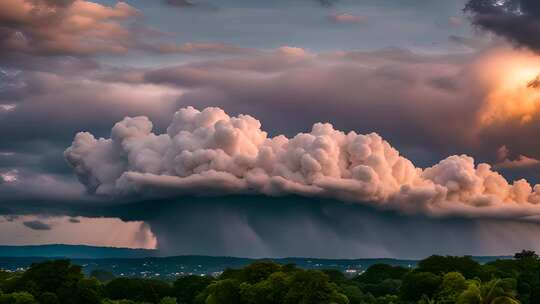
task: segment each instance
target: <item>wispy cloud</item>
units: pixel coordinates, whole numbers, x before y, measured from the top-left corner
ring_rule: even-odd
[[[51,226],[39,220],[34,220],[30,221],[27,221],[23,222],[23,225],[33,230],[51,230]]]
[[[359,23],[366,22],[368,18],[365,16],[360,15],[356,15],[349,13],[336,13],[330,15],[329,18],[332,22],[336,23],[345,24],[355,24]]]

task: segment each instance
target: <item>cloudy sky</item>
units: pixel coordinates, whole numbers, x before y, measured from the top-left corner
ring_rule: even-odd
[[[110,0],[0,0],[0,229],[0,244],[78,243],[103,246],[155,248],[166,254],[193,254],[255,256],[382,257],[422,257],[433,253],[490,255],[507,254],[525,248],[540,250],[540,146],[537,137],[540,126],[540,6],[536,0],[270,0],[172,0],[119,2]]]

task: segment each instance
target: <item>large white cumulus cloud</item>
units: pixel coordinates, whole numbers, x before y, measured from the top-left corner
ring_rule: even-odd
[[[261,128],[261,122],[247,114],[231,117],[219,108],[207,108],[201,111],[188,107],[177,111],[165,134],[152,134],[152,122],[145,117],[126,118],[113,127],[110,139],[96,138],[88,132],[77,133],[72,145],[65,152],[65,157],[82,183],[94,194],[115,196],[134,195],[162,196],[183,194],[198,195],[217,195],[241,193],[255,193],[275,196],[291,194],[338,199],[349,202],[371,204],[375,206],[410,213],[425,213],[429,215],[463,214],[517,217],[535,220],[540,213],[540,186],[532,186],[524,180],[510,183],[486,164],[475,165],[473,158],[463,155],[453,155],[426,169],[418,168],[376,133],[365,135],[335,130],[331,124],[316,123],[310,133],[301,133],[291,138],[283,136],[269,137]]]

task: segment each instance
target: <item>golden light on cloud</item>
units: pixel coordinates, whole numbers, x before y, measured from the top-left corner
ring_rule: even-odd
[[[489,93],[480,112],[479,121],[482,126],[490,125],[497,122],[514,121],[518,121],[523,124],[530,122],[534,115],[540,111],[540,56],[527,51],[507,50],[490,55],[480,63],[481,77],[488,87]]]

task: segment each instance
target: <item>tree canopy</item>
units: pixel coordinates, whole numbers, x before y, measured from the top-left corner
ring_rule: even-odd
[[[0,304],[227,304],[453,304],[533,304],[540,303],[540,259],[534,251],[523,251],[515,254],[514,259],[501,259],[484,264],[478,263],[470,257],[432,256],[418,262],[417,267],[411,268],[381,264],[374,265],[352,278],[335,269],[309,270],[299,268],[291,264],[282,265],[269,261],[262,261],[237,269],[227,269],[218,277],[193,275],[179,277],[172,282],[145,278],[115,277],[106,270],[93,271],[86,277],[81,268],[67,260],[54,260],[33,264],[24,272],[0,272]]]

